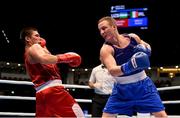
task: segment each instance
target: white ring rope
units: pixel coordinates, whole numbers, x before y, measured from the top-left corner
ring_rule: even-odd
[[[0,80],[0,83],[8,84],[12,84],[25,85],[33,85],[33,83],[28,81],[22,81],[8,80]]]
[[[4,96],[0,95],[0,99],[5,99],[18,100],[36,100],[36,98],[34,97],[30,97],[16,96]],[[88,99],[74,99],[78,102],[85,103],[92,103],[92,100]]]
[[[163,101],[163,104],[180,104],[180,100],[175,100],[173,101]]]
[[[14,112],[0,112],[0,115],[8,115],[8,116],[26,116],[27,117],[28,116],[34,117],[35,116],[35,113],[19,113],[19,112],[18,113],[16,112],[15,114]],[[168,118],[179,118],[180,116],[177,116],[177,115],[168,115]],[[85,116],[86,118],[91,118],[91,114],[85,114]],[[143,116],[144,117],[140,116],[140,118],[147,118],[147,116]],[[136,117],[136,116],[132,116],[131,118],[139,118],[139,117]],[[154,116],[150,116],[150,118],[154,118]],[[124,118],[128,118],[125,115]],[[118,117],[118,118],[121,118],[121,117]],[[123,117],[123,116],[122,116]],[[149,118],[149,117],[148,118]]]
[[[22,81],[8,80],[0,80],[0,83],[8,84],[12,84],[25,85],[33,85],[33,83],[28,81]],[[90,87],[85,85],[73,85],[65,84],[61,84],[66,88],[77,88],[90,89]]]
[[[28,81],[23,81],[7,80],[0,80],[0,83],[11,84],[26,85],[33,85],[33,83]],[[25,100],[35,100],[35,97],[30,97],[14,96],[0,96],[0,99],[10,99]],[[74,85],[64,84],[62,85],[66,88],[81,88],[90,89],[90,87],[85,85]],[[158,91],[167,90],[171,90],[180,89],[180,86],[173,86],[171,87],[166,87],[158,88],[157,87]],[[87,103],[92,103],[92,100],[88,99],[74,99],[78,102]],[[164,104],[179,104],[180,102],[180,100],[177,100],[173,101],[163,101]]]
[[[169,87],[165,87],[157,88],[158,91],[167,90],[171,90],[180,89],[180,86],[173,86]]]
[[[26,85],[33,85],[33,83],[28,81],[22,81],[8,80],[0,80],[0,83],[11,84]],[[65,88],[79,88],[90,89],[90,87],[85,85],[76,85],[62,84]],[[167,90],[171,90],[180,89],[180,86],[174,86],[170,87],[165,87],[157,88],[158,91]]]
[[[35,115],[35,113],[21,113],[17,112],[19,113],[15,112],[17,113],[13,112],[0,112],[0,115],[4,115],[13,116],[30,116],[34,117]],[[91,115],[89,114],[85,114],[85,117],[91,117]]]
[[[23,81],[7,80],[0,80],[0,83],[9,84],[27,85],[33,85],[33,83],[28,81]],[[36,98],[35,97],[31,97],[15,96],[4,96],[0,95],[0,99],[6,99],[21,100],[36,100]],[[0,115],[16,116],[33,116],[34,118],[35,114],[36,113],[19,113],[15,112],[17,113],[11,112],[0,112]],[[74,85],[64,84],[62,85],[66,88],[79,88],[90,89],[90,87],[85,85]],[[167,90],[171,90],[180,89],[180,86],[173,86],[171,87],[166,87],[158,88],[157,87],[158,91]],[[74,99],[78,102],[85,103],[92,103],[92,100],[88,99]],[[179,104],[180,102],[180,100],[176,100],[172,101],[163,101],[163,104]],[[179,118],[180,116],[172,115],[170,116],[167,117],[169,118]],[[85,114],[85,117],[91,117],[91,114]],[[136,116],[133,116],[133,118],[136,118]]]
[[[4,115],[13,116],[35,116],[35,113],[21,113],[7,112],[0,112],[0,115]]]
[[[16,96],[4,96],[0,95],[0,99],[5,99],[18,100],[35,100],[35,97],[30,97]],[[78,102],[83,103],[92,103],[92,100],[90,99],[74,99]],[[176,100],[172,101],[163,101],[163,104],[179,104],[180,102],[180,100]]]
[[[16,96],[1,96],[0,94],[0,99],[5,99],[18,100],[36,100],[35,97],[30,97]]]

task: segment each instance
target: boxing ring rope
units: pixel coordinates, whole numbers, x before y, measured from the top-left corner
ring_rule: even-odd
[[[180,89],[180,86],[174,86],[170,87],[167,87],[157,88],[158,91],[167,90],[171,90]]]
[[[0,83],[8,84],[12,84],[25,85],[33,85],[33,83],[28,81],[22,81],[8,80],[0,80]],[[85,85],[75,85],[61,84],[66,88],[78,88],[89,89],[91,88]]]
[[[35,97],[30,97],[16,96],[1,96],[0,94],[0,99],[5,99],[18,100],[35,100]],[[74,99],[78,102],[83,103],[92,103],[92,100],[88,99]],[[180,102],[180,100],[176,100],[172,101],[163,101],[163,104],[179,104]]]
[[[33,85],[33,83],[28,81],[23,81],[7,80],[0,80],[0,83],[6,84],[10,84],[25,85]],[[0,99],[4,99],[19,100],[35,100],[35,97],[31,97],[17,96],[8,96],[0,95]],[[35,116],[35,113],[22,113],[6,112],[0,112],[0,116],[1,115],[15,116],[13,115],[21,116]],[[91,89],[89,86],[83,85],[75,85],[61,84],[66,88],[76,88]],[[170,87],[167,87],[157,88],[158,91],[169,90],[171,90],[180,89],[180,86],[174,86]],[[92,103],[92,100],[90,99],[74,99],[78,102],[83,103]],[[174,100],[172,101],[163,101],[163,104],[180,104],[180,100]],[[180,116],[171,116],[173,117],[169,117],[172,118],[179,118]],[[86,115],[84,116],[86,117],[90,117],[92,116],[88,114]]]
[[[0,80],[0,83],[8,84],[12,84],[25,85],[33,85],[33,83],[28,81],[22,81],[8,80]],[[92,89],[88,86],[84,85],[76,85],[62,84],[65,88],[79,88],[88,89]],[[180,86],[174,86],[170,87],[165,87],[157,88],[158,91],[167,90],[171,90],[180,89]]]
[[[7,112],[0,112],[0,115],[4,115],[13,116],[31,116],[31,117],[35,116],[35,113],[21,113]]]
[[[36,100],[36,98],[34,97],[30,97],[16,96],[4,96],[0,95],[0,99],[5,99],[18,100]],[[74,99],[78,102],[83,103],[92,103],[92,100],[88,99]]]

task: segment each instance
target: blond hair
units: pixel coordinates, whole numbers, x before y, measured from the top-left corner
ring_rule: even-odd
[[[102,21],[106,21],[110,24],[109,25],[116,27],[117,27],[116,20],[113,18],[109,16],[106,16],[102,18],[98,21],[98,24],[102,22]]]

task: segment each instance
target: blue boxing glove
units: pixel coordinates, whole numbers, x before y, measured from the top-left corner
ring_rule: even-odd
[[[150,67],[150,63],[148,55],[143,52],[138,52],[134,54],[129,61],[121,65],[121,69],[124,74],[128,74],[137,70],[144,69],[148,69],[146,68]]]
[[[144,52],[145,53],[149,56],[151,56],[151,50],[150,46],[146,46],[142,44],[139,44],[135,46],[134,49],[134,53],[140,52]]]

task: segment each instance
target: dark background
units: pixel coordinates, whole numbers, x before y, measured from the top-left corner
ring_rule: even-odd
[[[152,47],[151,66],[173,66],[179,64],[180,57],[178,56],[180,48],[179,43],[179,29],[180,25],[179,21],[180,17],[179,8],[178,4],[176,0],[167,1],[155,0],[89,0],[85,0],[75,1],[71,0],[61,1],[55,0],[47,2],[38,0],[34,1],[33,0],[29,1],[9,1],[7,0],[0,4],[0,30],[4,30],[10,43],[7,42],[1,31],[0,34],[0,61],[7,61],[12,62],[23,63],[23,56],[24,48],[22,44],[19,39],[19,33],[21,29],[25,26],[34,26],[38,28],[41,35],[43,37],[47,40],[47,46],[50,51],[54,54],[67,52],[72,51],[79,53],[82,57],[83,61],[81,67],[93,67],[99,64],[99,50],[103,42],[103,40],[99,34],[97,24],[98,19],[102,17],[110,14],[110,6],[114,4],[123,4],[128,5],[134,7],[148,7],[148,11],[149,25],[147,30],[133,29],[121,30],[121,33],[132,32],[136,33],[144,40],[149,43]]]
[[[81,67],[93,67],[99,64],[99,50],[104,41],[100,36],[97,27],[97,23],[98,19],[109,14],[110,6],[117,3],[124,4],[129,6],[148,7],[149,26],[147,30],[133,29],[120,30],[121,33],[132,32],[137,33],[142,39],[151,44],[152,48],[151,65],[154,66],[170,66],[179,65],[180,38],[179,37],[180,17],[178,0],[165,1],[159,0],[75,0],[52,0],[48,2],[45,0],[35,0],[37,1],[29,0],[20,1],[18,0],[8,0],[4,1],[1,1],[0,8],[0,61],[5,61],[23,63],[23,56],[24,48],[19,39],[19,31],[25,26],[34,26],[38,28],[41,35],[43,37],[47,40],[47,47],[53,54],[62,53],[70,51],[74,51],[80,54],[83,60]],[[35,108],[35,101],[6,101],[2,99],[0,102],[1,106],[0,111],[5,112],[34,112]],[[33,88],[25,88],[28,86],[18,86],[18,87],[3,85],[1,84],[0,88],[1,90],[11,89],[7,91],[7,95],[11,94],[11,90],[15,91],[14,95],[33,96],[35,92]],[[164,92],[159,92],[164,100],[175,100],[179,99],[179,91],[170,91]],[[172,114],[178,115],[179,113],[178,109],[179,105],[173,106],[176,104],[168,104],[165,105],[168,114]],[[90,92],[77,91],[77,93],[72,93],[75,98],[81,94],[78,93],[88,93],[88,95],[84,95],[82,96],[91,98]],[[11,43],[8,43],[3,35],[2,31],[3,29]],[[10,103],[13,107],[9,108]],[[21,91],[27,89],[30,91]]]

